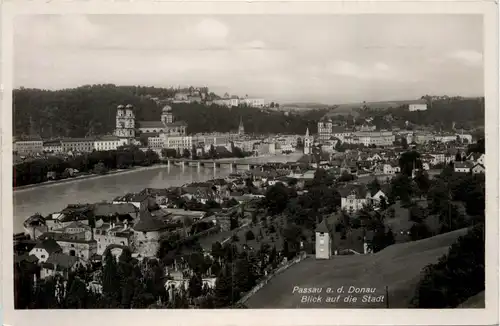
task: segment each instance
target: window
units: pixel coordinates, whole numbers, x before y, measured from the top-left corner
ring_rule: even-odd
[[[41,255],[42,260],[44,257],[45,259],[45,255]]]

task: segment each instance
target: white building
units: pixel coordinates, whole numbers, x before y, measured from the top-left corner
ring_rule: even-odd
[[[43,150],[44,152],[57,153],[62,153],[63,151],[62,144],[61,140],[53,140],[49,141],[44,141],[43,144]]]
[[[470,173],[472,168],[473,168],[473,163],[469,161],[466,161],[462,162],[455,162],[454,165],[454,171],[460,173]]]
[[[213,103],[220,106],[231,107],[235,107],[239,106],[240,102],[241,101],[237,98],[224,98],[222,99],[218,99],[213,101]]]
[[[193,137],[191,136],[169,136],[166,134],[160,134],[160,138],[163,138],[163,148],[176,149],[182,150],[186,149],[190,150],[192,149],[193,141]]]
[[[426,111],[427,109],[427,104],[425,103],[412,103],[414,104],[409,104],[409,111],[413,112],[414,111]]]
[[[127,144],[127,140],[125,138],[121,138],[116,136],[102,136],[94,140],[94,149],[97,151],[104,151],[115,150],[119,147],[123,146]]]
[[[264,99],[256,98],[243,98],[245,99],[241,99],[240,102],[241,104],[256,108],[263,108],[265,105],[265,101]]]
[[[371,197],[369,192],[364,184],[349,184],[344,187],[339,189],[339,193],[341,194],[341,209],[351,213],[355,212],[359,210],[364,206],[371,202]]]

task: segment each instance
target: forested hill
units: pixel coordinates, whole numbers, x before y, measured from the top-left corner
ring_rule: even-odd
[[[162,98],[172,97],[176,90],[163,88],[105,85],[94,85],[54,91],[35,89],[17,89],[13,91],[13,128],[15,137],[35,131],[43,137],[80,137],[90,134],[103,134],[112,132],[115,126],[116,107],[120,104],[132,104],[135,108],[137,120],[159,120],[162,107],[149,98],[152,96]],[[326,113],[322,111],[313,111],[301,116],[290,115],[286,116],[280,112],[262,112],[253,108],[226,108],[213,105],[209,107],[199,104],[172,104],[175,119],[187,121],[189,133],[220,131],[225,132],[237,129],[241,116],[246,132],[271,133],[294,133],[303,134],[308,127],[311,133],[316,131],[316,121]]]

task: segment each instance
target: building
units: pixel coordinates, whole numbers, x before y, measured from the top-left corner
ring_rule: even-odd
[[[167,231],[168,225],[158,218],[152,215],[147,209],[141,212],[139,220],[133,227],[134,237],[133,235],[132,246],[137,254],[143,257],[155,257],[159,249],[161,236]]]
[[[161,141],[163,148],[175,149],[182,152],[182,150],[187,149],[191,151],[193,143],[193,137],[184,135],[184,136],[179,135],[177,136],[168,136],[167,134],[163,133],[161,133],[159,138],[163,141]]]
[[[37,244],[33,247],[29,253],[29,255],[33,255],[37,257],[39,262],[43,263],[44,262],[52,255],[58,253],[62,253],[62,249],[57,242],[53,239],[44,239],[46,240],[41,240],[37,242]]]
[[[318,140],[323,141],[328,140],[334,137],[344,142],[346,137],[352,136],[353,131],[340,126],[334,125],[330,117],[325,117],[318,122]]]
[[[473,162],[469,161],[457,161],[455,162],[454,163],[454,172],[461,173],[470,173],[472,168],[473,168]]]
[[[148,147],[154,150],[157,149],[163,149],[164,147],[164,137],[163,137],[160,135],[154,135],[156,136],[148,137],[147,139],[147,143]]]
[[[94,142],[94,149],[97,151],[106,151],[115,150],[122,146],[126,145],[127,143],[126,139],[111,135],[107,135],[96,138]]]
[[[116,119],[116,123],[115,136],[126,139],[131,139],[135,138],[135,115],[133,111],[133,106],[129,104],[125,106],[119,104],[117,108]]]
[[[316,259],[330,259],[332,255],[332,233],[327,223],[325,218],[323,218],[322,222],[318,224],[318,225],[315,231],[315,249]]]
[[[163,133],[167,136],[185,136],[187,133],[187,124],[182,121],[174,121],[174,117],[172,112],[172,108],[167,104],[162,110],[160,121],[139,121],[138,124],[139,125],[138,130],[141,133]]]
[[[265,106],[265,101],[264,99],[256,98],[243,98],[245,99],[241,99],[240,102],[241,104],[256,108],[264,108]]]
[[[240,105],[240,100],[237,98],[223,98],[221,99],[217,99],[213,101],[213,104],[220,105],[218,106],[232,107],[236,107]]]
[[[40,238],[41,240],[48,239],[54,239],[62,249],[62,253],[77,257],[83,261],[89,261],[93,255],[97,254],[97,242],[93,239],[93,235],[90,226],[77,222],[73,222],[73,223],[64,228],[43,234]]]
[[[341,196],[341,209],[345,210],[349,213],[353,213],[359,210],[364,206],[369,204],[371,201],[371,197],[365,184],[361,184],[354,183],[346,185],[345,187],[338,189]]]
[[[46,262],[41,263],[40,278],[43,279],[56,275],[60,275],[67,279],[70,271],[76,271],[78,267],[82,266],[81,261],[76,257],[61,253],[57,253],[50,256]]]
[[[13,151],[18,153],[19,154],[31,154],[42,153],[44,149],[43,142],[41,138],[39,137],[28,137],[14,141]]]
[[[345,137],[345,142],[353,144],[362,144],[365,146],[372,146],[374,145],[378,147],[381,146],[392,146],[395,140],[395,137],[393,133],[389,131],[383,131],[375,132],[377,131],[366,132],[360,131],[355,133],[350,137]]]
[[[245,133],[245,131],[243,123],[241,118],[240,116],[240,121],[238,130],[238,134],[239,136],[243,136]]]
[[[95,139],[93,138],[67,138],[69,139],[64,139],[61,141],[62,147],[62,151],[65,153],[72,151],[70,152],[81,152],[85,153],[88,152],[92,152],[94,149],[94,145]]]
[[[61,153],[63,152],[61,140],[50,140],[48,141],[44,141],[43,144],[43,150],[44,152],[53,153]]]
[[[410,112],[419,111],[425,111],[429,108],[427,108],[427,103],[424,101],[420,101],[422,102],[418,102],[409,104],[408,108]]]
[[[146,194],[139,193],[139,194],[130,193],[126,194],[127,195],[117,197],[112,201],[113,205],[122,204],[131,204],[136,207],[139,211],[142,211],[147,210],[149,203],[149,199],[150,197]]]
[[[472,173],[475,174],[484,174],[485,172],[485,167],[484,165],[480,163],[476,163],[473,167],[472,169]]]
[[[312,154],[312,148],[314,140],[312,136],[310,136],[309,131],[309,129],[307,128],[305,136],[303,140],[304,144],[304,154]]]
[[[134,233],[132,229],[129,226],[128,222],[125,219],[125,223],[99,223],[94,230],[94,237],[97,243],[97,254],[102,256],[107,248],[111,245],[131,246],[132,240]]]

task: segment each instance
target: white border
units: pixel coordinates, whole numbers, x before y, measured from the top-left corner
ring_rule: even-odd
[[[95,325],[115,323],[121,325],[161,323],[167,325],[305,325],[391,325],[456,325],[498,324],[498,143],[498,50],[498,5],[493,2],[450,1],[418,2],[403,1],[367,2],[332,2],[326,1],[310,2],[289,1],[285,2],[219,1],[176,2],[133,0],[129,3],[102,1],[34,1],[12,0],[2,5],[2,79],[4,92],[0,111],[1,129],[1,152],[2,164],[0,168],[3,230],[2,255],[2,285],[3,295],[2,306],[5,325],[49,324],[53,326],[82,324]],[[484,46],[486,127],[487,209],[486,248],[486,309],[415,310],[399,309],[353,309],[249,310],[59,310],[45,311],[13,310],[12,215],[12,124],[12,91],[13,33],[13,17],[17,14],[39,14],[43,13],[122,14],[338,14],[408,13],[429,14],[482,14],[484,18]]]

